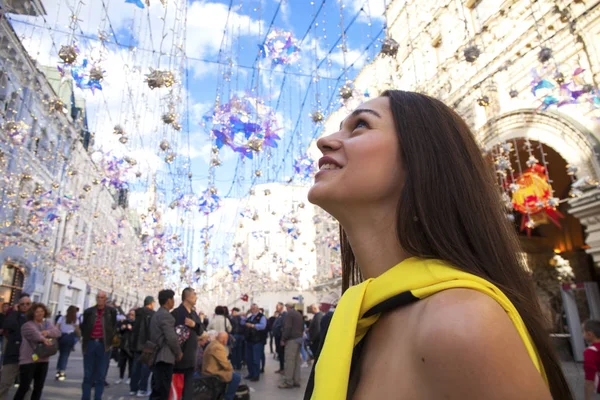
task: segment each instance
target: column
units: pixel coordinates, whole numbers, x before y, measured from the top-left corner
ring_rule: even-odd
[[[592,256],[596,267],[600,267],[600,189],[596,188],[585,192],[582,197],[569,200],[570,209],[569,213],[579,219],[581,223],[585,226],[586,240],[586,244],[590,247],[585,251]]]

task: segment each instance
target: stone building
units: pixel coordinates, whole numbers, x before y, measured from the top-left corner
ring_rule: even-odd
[[[554,199],[548,207],[547,199],[524,212],[506,210],[520,233],[523,263],[535,276],[542,304],[551,308],[553,330],[563,332],[565,328],[560,282],[595,282],[600,261],[600,191],[597,185],[600,170],[598,161],[600,102],[598,87],[600,76],[600,6],[595,2],[542,0],[534,2],[522,0],[413,1],[393,0],[388,5],[386,13],[386,39],[378,56],[362,69],[354,81],[346,83],[347,94],[351,96],[340,109],[330,115],[324,125],[324,134],[336,132],[341,120],[362,102],[390,88],[417,91],[436,97],[452,107],[468,122],[483,150],[497,165],[499,182],[509,205],[514,198],[509,186],[531,167],[526,163],[532,159],[547,170],[547,187]],[[575,277],[558,277],[551,261],[557,254],[570,264]],[[578,300],[580,318],[595,316],[594,306]],[[558,219],[559,229],[543,211],[547,208],[557,210],[565,217]],[[508,167],[499,165],[504,158],[509,161]]]
[[[145,253],[139,237],[139,222],[136,215],[127,209],[126,194],[111,191],[101,183],[102,177],[90,154],[93,134],[88,131],[84,99],[78,97],[69,81],[62,82],[55,67],[39,67],[28,55],[5,17],[0,22],[0,152],[3,183],[0,188],[0,277],[0,302],[14,302],[21,291],[30,293],[34,300],[48,304],[52,312],[65,311],[70,304],[83,308],[94,304],[96,291],[105,290],[114,301],[125,309],[141,305],[145,295],[158,293],[162,281],[152,258],[139,255]],[[0,2],[1,11],[37,15],[46,13],[40,1],[13,0]]]

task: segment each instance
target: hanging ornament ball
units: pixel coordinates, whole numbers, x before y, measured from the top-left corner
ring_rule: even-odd
[[[220,159],[216,156],[213,156],[211,160],[211,166],[213,167],[220,166],[222,163]]]
[[[139,178],[143,175],[142,174],[140,171],[137,171],[135,174],[136,177]]]
[[[61,186],[57,183],[52,183],[52,187],[53,189],[57,189]]]
[[[353,97],[353,88],[351,82],[346,82],[339,90],[340,96],[343,100],[347,100]]]
[[[125,132],[124,131],[123,127],[120,125],[115,125],[113,129],[113,133],[116,135],[124,135]]]
[[[128,156],[125,156],[123,159],[131,166],[135,166],[137,163],[138,162],[134,159]]]
[[[255,176],[260,177],[262,176],[262,170],[259,169],[255,171]]]
[[[515,98],[518,97],[519,93],[516,89],[511,89],[509,92],[509,94],[511,98]]]
[[[171,152],[165,156],[165,162],[169,163],[169,164],[173,162],[176,156],[177,155],[173,152]]]
[[[257,139],[252,139],[248,141],[248,148],[253,151],[255,152],[259,152],[262,151],[262,145],[264,140],[262,139]]]
[[[165,151],[169,150],[170,146],[169,142],[167,140],[163,139],[160,143],[159,146],[161,150],[161,151]]]
[[[150,73],[146,75],[146,81],[150,89],[165,87],[171,87],[175,82],[175,77],[171,71],[152,70],[152,68]]]
[[[56,98],[48,102],[50,112],[57,112],[61,113],[66,114],[68,110],[67,109],[64,103],[58,98]]]
[[[119,142],[123,144],[126,144],[128,142],[128,138],[126,136],[122,136],[119,138]]]
[[[104,72],[101,68],[97,66],[93,66],[90,70],[89,75],[89,79],[92,81],[102,81],[104,77]]]
[[[390,37],[385,39],[381,47],[381,53],[386,56],[395,57],[399,49],[399,44],[392,38]]]
[[[78,48],[74,45],[63,45],[60,49],[58,54],[62,61],[66,64],[72,64],[76,61],[78,54]]]
[[[485,107],[489,106],[490,102],[489,97],[484,95],[484,96],[479,97],[477,100],[477,104],[480,106]]]
[[[264,195],[267,196],[269,196],[271,193],[270,189],[265,189],[264,191]]]
[[[547,47],[542,47],[539,53],[538,54],[538,58],[539,62],[544,63],[551,59],[553,55],[553,50]]]
[[[465,58],[467,62],[472,63],[473,63],[477,60],[481,53],[481,51],[478,46],[474,45],[473,45],[464,49],[463,53]]]
[[[561,85],[565,82],[565,78],[563,74],[561,72],[557,72],[554,76],[555,81],[560,85]]]
[[[176,121],[176,117],[175,113],[171,112],[166,112],[168,113],[163,114],[162,119],[165,124],[171,124]]]
[[[86,192],[90,192],[92,188],[89,184],[87,184],[83,186],[83,190]]]
[[[179,122],[178,121],[174,121],[171,125],[172,125],[173,129],[177,131],[181,131],[181,127],[182,128]]]
[[[217,194],[217,192],[218,192],[216,187],[212,186],[209,189],[210,193],[213,194]]]
[[[318,110],[317,110],[310,114],[310,116],[311,118],[314,123],[319,123],[323,121],[324,120],[324,116],[322,112]]]

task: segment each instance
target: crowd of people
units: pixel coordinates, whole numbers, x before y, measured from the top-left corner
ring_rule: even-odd
[[[167,400],[173,390],[180,392],[179,399],[192,399],[195,379],[215,377],[223,384],[225,400],[233,399],[242,381],[242,368],[248,369],[244,379],[254,382],[259,381],[265,370],[267,344],[271,354],[280,362],[276,373],[282,375],[281,390],[300,387],[301,367],[308,367],[317,354],[321,338],[322,325],[328,321],[333,310],[329,304],[308,306],[308,313],[313,315],[311,321],[299,311],[294,303],[277,303],[275,312],[269,318],[257,304],[252,304],[247,312],[234,307],[230,312],[227,306],[217,306],[210,319],[202,312],[196,313],[197,295],[191,287],[181,292],[181,304],[175,308],[175,294],[171,289],[158,292],[158,310],[153,296],[146,297],[142,306],[125,312],[109,300],[106,292],[99,291],[96,296],[96,304],[80,313],[76,306],[69,306],[65,314],[59,313],[53,319],[44,303],[33,303],[27,293],[21,294],[15,306],[4,304],[0,316],[0,339],[3,345],[0,384],[0,400],[7,399],[11,387],[18,387],[13,399],[25,399],[29,391],[33,400],[41,399],[52,356],[57,355],[55,377],[57,382],[65,381],[69,356],[80,342],[83,355],[84,375],[82,386],[82,400],[101,399],[105,388],[110,385],[107,379],[111,359],[118,363],[119,378],[113,384],[129,384],[129,395],[144,398]]]

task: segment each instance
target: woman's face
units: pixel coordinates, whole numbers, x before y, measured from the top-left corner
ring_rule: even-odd
[[[35,321],[40,322],[42,322],[45,316],[45,312],[43,308],[39,307],[35,310],[34,315],[34,317]]]
[[[323,208],[339,219],[344,216],[343,212],[354,213],[354,206],[381,206],[388,204],[394,208],[398,201],[404,180],[404,172],[401,166],[399,141],[395,129],[393,118],[387,97],[378,97],[362,104],[342,121],[339,131],[318,140],[317,144],[324,156],[319,161],[319,171],[315,177],[315,182],[308,194],[309,201]]]

